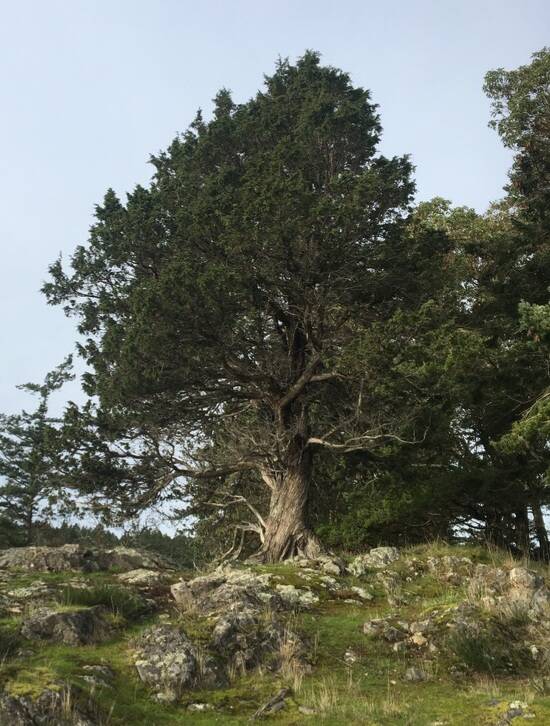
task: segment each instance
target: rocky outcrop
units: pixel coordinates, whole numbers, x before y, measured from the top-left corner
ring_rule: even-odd
[[[106,618],[107,612],[101,605],[80,610],[56,612],[52,611],[39,612],[24,620],[21,629],[21,635],[32,640],[44,640],[71,645],[84,645],[101,642],[107,640],[113,636],[114,630]]]
[[[158,700],[168,702],[173,702],[179,699],[184,691],[192,687],[197,683],[200,674],[197,650],[183,630],[171,625],[161,625],[150,628],[143,634],[137,644],[134,661],[140,679],[153,690]]]
[[[32,571],[43,571],[56,572],[72,570],[91,571],[99,569],[94,559],[94,554],[92,550],[78,545],[65,545],[60,547],[30,547],[12,548],[0,552],[0,569]]]
[[[468,588],[471,599],[487,608],[495,610],[504,609],[512,607],[521,608],[533,620],[550,615],[550,589],[546,586],[542,577],[534,571],[523,567],[515,567],[508,571],[504,569],[480,564],[476,566]]]
[[[158,586],[166,583],[167,579],[166,573],[151,569],[141,568],[137,568],[123,573],[118,576],[118,580],[124,584],[140,588],[148,588]]]
[[[158,555],[126,547],[117,547],[110,549],[99,549],[84,547],[76,543],[59,547],[31,547],[11,548],[0,552],[0,570],[44,571],[51,572],[76,571],[91,572],[95,571],[108,570],[128,571],[143,568],[159,570],[170,569],[170,564]]]
[[[217,621],[212,632],[209,649],[217,659],[225,659],[226,667],[229,671],[234,670],[242,673],[261,664],[273,670],[280,668],[282,658],[293,658],[297,661],[302,661],[303,644],[300,638],[275,616],[268,617],[264,614],[259,615],[249,612],[223,614]]]
[[[275,589],[282,601],[288,609],[297,609],[295,610],[307,609],[315,605],[319,602],[319,597],[308,588],[298,588],[292,585],[276,584]]]
[[[440,580],[456,586],[464,584],[472,574],[474,566],[470,558],[455,556],[450,556],[445,556],[428,558],[427,562],[428,570]]]
[[[61,683],[52,685],[44,690],[37,698],[15,695],[4,692],[0,693],[0,726],[98,726],[104,722],[99,713],[97,707],[86,694],[76,687]]]
[[[313,570],[318,570],[328,575],[338,576],[344,574],[346,570],[346,565],[343,559],[332,555],[321,555],[314,559],[309,559],[301,557],[297,557],[291,560],[294,563],[299,567],[307,568]]]
[[[394,547],[379,547],[371,549],[368,553],[356,557],[351,563],[348,568],[351,573],[358,577],[364,576],[370,569],[382,569],[396,561],[401,557],[398,549]]]
[[[138,569],[161,570],[167,570],[174,569],[172,564],[164,558],[157,554],[141,550],[119,546],[111,549],[101,550],[94,550],[94,557],[98,564],[99,570],[108,570],[129,571]]]
[[[306,609],[318,603],[320,598],[308,587],[297,587],[293,585],[275,583],[271,575],[267,574],[259,575],[249,571],[226,568],[222,568],[206,575],[189,580],[175,583],[171,588],[171,593],[178,606],[184,611],[191,611],[202,614],[211,614],[223,612],[258,612],[267,608],[273,611]]]
[[[171,586],[171,593],[178,606],[185,611],[192,611],[204,614],[232,611],[258,611],[268,606],[273,609],[281,609],[283,602],[281,598],[270,586],[270,575],[257,575],[249,571],[226,568],[217,570],[206,575],[195,578],[189,581],[181,581]]]

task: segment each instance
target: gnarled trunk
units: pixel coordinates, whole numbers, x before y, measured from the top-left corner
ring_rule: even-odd
[[[282,477],[275,482],[272,490],[269,513],[266,522],[263,545],[257,557],[264,562],[276,562],[297,555],[313,558],[321,554],[321,546],[318,539],[307,526],[307,503],[311,473],[311,461],[306,452],[301,451],[294,459]]]

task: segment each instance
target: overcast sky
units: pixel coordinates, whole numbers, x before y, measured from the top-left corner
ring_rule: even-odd
[[[38,381],[74,347],[74,321],[66,320],[61,310],[49,308],[39,292],[49,264],[62,252],[65,256],[86,239],[94,207],[111,185],[120,195],[150,178],[149,155],[165,147],[177,132],[184,130],[200,106],[208,114],[213,96],[220,87],[230,87],[237,102],[253,96],[279,55],[294,59],[308,48],[320,51],[325,62],[347,70],[356,84],[369,88],[380,109],[384,131],[382,151],[387,154],[410,153],[417,168],[418,200],[440,195],[483,211],[501,193],[510,159],[488,124],[489,106],[481,91],[485,71],[499,66],[512,68],[529,61],[530,54],[550,42],[550,2],[546,0],[387,0],[383,2],[368,0],[201,0],[0,0],[0,304],[0,411],[11,412],[30,404],[28,395],[14,388],[19,382]],[[77,399],[79,390],[74,386],[64,394]]]

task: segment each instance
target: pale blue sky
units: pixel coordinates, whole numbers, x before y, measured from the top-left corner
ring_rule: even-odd
[[[148,155],[165,147],[192,119],[198,106],[208,113],[211,99],[222,85],[232,90],[236,101],[244,101],[256,91],[278,55],[294,58],[308,48],[321,51],[324,61],[350,72],[355,83],[369,88],[380,108],[384,130],[382,149],[386,154],[410,153],[417,167],[418,199],[441,195],[481,210],[501,194],[510,158],[488,126],[489,106],[480,89],[485,71],[500,66],[512,68],[528,61],[531,53],[550,43],[550,3],[546,0],[410,0],[406,1],[240,0],[190,2],[185,0],[0,0],[0,411],[14,411],[30,402],[25,394],[15,389],[16,383],[39,380],[74,347],[74,322],[66,320],[60,310],[47,307],[39,291],[48,265],[61,251],[66,255],[86,239],[94,205],[110,185],[121,194],[149,178]],[[78,396],[75,386],[67,394]]]

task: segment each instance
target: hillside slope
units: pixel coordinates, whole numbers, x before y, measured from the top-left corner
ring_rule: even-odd
[[[23,726],[48,723],[87,726],[103,724],[246,724],[252,719],[280,724],[392,724],[429,725],[550,723],[550,591],[545,580],[549,569],[539,564],[518,562],[501,553],[480,548],[432,545],[400,550],[379,548],[357,558],[296,561],[274,566],[234,565],[201,574],[177,572],[157,558],[128,550],[90,553],[79,548],[37,548],[0,553],[0,690],[0,724]]]

